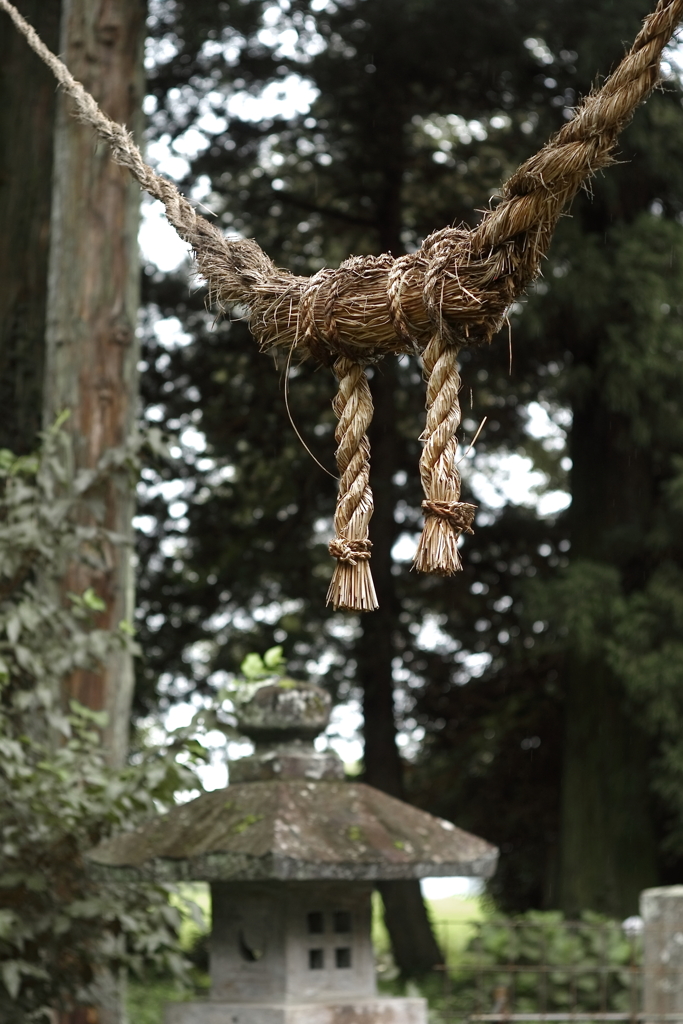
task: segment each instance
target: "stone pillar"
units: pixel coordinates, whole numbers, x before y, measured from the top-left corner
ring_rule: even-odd
[[[680,1014],[683,1021],[683,885],[646,889],[640,896],[640,909],[644,924],[643,937],[643,1010],[646,1022],[657,1019],[661,1014]]]

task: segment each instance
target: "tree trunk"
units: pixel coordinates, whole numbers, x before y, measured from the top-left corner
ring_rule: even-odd
[[[386,359],[375,368],[371,386],[375,410],[369,434],[372,464],[371,477],[375,508],[370,527],[370,535],[373,543],[371,565],[379,602],[379,610],[362,616],[362,633],[357,643],[358,679],[363,689],[364,735],[364,775],[368,783],[398,798],[403,798],[402,766],[396,743],[392,663],[394,655],[393,625],[399,610],[393,581],[391,551],[396,538],[393,477],[396,469],[396,445],[395,404],[396,368],[394,359]]]
[[[107,529],[127,539],[128,546],[109,544],[99,565],[72,568],[65,582],[65,592],[82,593],[91,587],[106,605],[98,624],[115,629],[122,620],[133,620],[132,520],[135,492],[126,451],[134,436],[137,401],[138,220],[140,192],[127,173],[113,163],[107,147],[70,116],[70,101],[60,96],[57,111],[50,257],[44,421],[47,426],[64,410],[71,411],[67,424],[74,441],[75,471],[92,470],[106,457],[113,467],[96,495],[99,520]],[[111,117],[130,126],[140,138],[144,76],[142,60],[145,24],[145,0],[64,0],[61,51],[70,69]],[[111,764],[121,764],[125,758],[133,684],[131,656],[121,650],[111,657],[101,672],[77,671],[65,683],[65,695],[91,708],[109,712],[104,741]]]
[[[3,29],[0,35],[0,184],[0,281],[0,446],[22,455],[35,449],[41,424],[50,215],[56,90],[53,76],[3,15]],[[61,0],[17,0],[17,8],[35,27],[50,49],[58,49]]]
[[[560,906],[567,915],[574,918],[587,909],[622,919],[637,912],[640,892],[658,882],[655,840],[647,806],[646,751],[644,738],[624,713],[624,691],[600,662],[587,664],[577,659],[568,669],[566,691],[566,720],[560,828]]]
[[[394,486],[393,481],[397,460],[396,412],[395,407],[396,369],[395,359],[386,359],[376,368],[371,384],[375,409],[370,435],[372,458],[372,482],[375,505],[370,534],[373,543],[372,564],[380,609],[363,617],[363,630],[357,645],[358,680],[363,689],[364,737],[364,778],[370,784],[398,798],[404,795],[401,760],[397,749],[394,710],[392,661],[394,656],[393,625],[399,610],[393,579],[391,551],[396,537]],[[433,933],[418,880],[379,882],[378,887],[384,904],[385,920],[396,964],[403,977],[421,977],[443,960]]]
[[[64,592],[81,594],[91,588],[105,604],[97,624],[107,629],[132,620],[134,608],[132,526],[136,489],[127,452],[134,438],[138,387],[138,345],[136,333],[139,279],[137,238],[140,192],[127,173],[113,163],[107,147],[70,116],[70,102],[60,96],[56,123],[49,277],[46,371],[43,408],[47,426],[65,409],[71,411],[67,424],[73,439],[75,472],[93,470],[105,460],[112,466],[92,495],[91,511],[84,511],[84,522],[95,521],[126,540],[125,545],[111,543],[89,566],[72,566],[64,582]],[[146,6],[144,0],[64,0],[60,49],[70,69],[111,117],[130,126],[141,137],[144,86],[143,55]],[[109,714],[102,740],[110,763],[117,766],[125,761],[134,678],[131,655],[119,649],[99,671],[77,671],[64,681],[64,697]],[[95,990],[94,1005],[60,1016],[60,1024],[117,1024],[123,1017],[120,991],[113,979],[103,976]]]
[[[371,447],[371,482],[374,498],[374,511],[370,526],[370,538],[373,544],[371,565],[380,609],[361,617],[362,632],[356,645],[357,675],[363,690],[364,741],[364,778],[371,785],[399,798],[404,796],[402,765],[397,746],[393,691],[394,623],[400,611],[392,570],[393,564],[391,552],[396,538],[394,476],[398,466],[398,442],[395,397],[397,378],[395,358],[390,357],[380,361],[370,381],[375,409],[369,435]],[[382,140],[377,152],[377,166],[381,170],[382,184],[377,196],[377,233],[380,252],[402,253],[402,188],[405,158],[404,119],[399,98],[392,91],[391,79],[384,80],[384,67],[392,64],[380,53],[390,35],[381,33],[377,43],[377,91],[376,124]],[[442,960],[417,879],[377,883],[384,905],[385,921],[396,964],[404,978],[423,976]],[[385,16],[391,24],[391,5],[386,5]]]
[[[621,918],[638,912],[639,891],[658,883],[656,840],[649,811],[646,739],[629,708],[627,695],[598,654],[589,658],[575,654],[567,667],[560,842],[559,904],[570,917],[587,908]],[[619,566],[625,588],[642,586],[646,572],[641,541],[647,528],[651,479],[643,454],[630,442],[627,423],[604,408],[596,395],[575,412],[571,439],[572,471],[572,557]]]

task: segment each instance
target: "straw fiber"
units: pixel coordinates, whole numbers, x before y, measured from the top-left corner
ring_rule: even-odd
[[[424,492],[425,525],[414,565],[420,570],[448,575],[460,568],[458,538],[471,530],[474,506],[461,502],[455,434],[460,422],[457,352],[462,345],[489,342],[505,321],[506,311],[536,277],[560,215],[586,181],[613,161],[618,135],[658,82],[660,56],[683,15],[683,0],[661,0],[645,22],[632,47],[603,86],[584,99],[572,119],[541,149],[514,173],[475,229],[447,227],[430,235],[415,253],[352,258],[305,279],[275,266],[254,240],[227,237],[199,214],[171,183],[154,172],[144,161],[128,130],[108,118],[8,1],[0,0],[0,5],[75,102],[75,114],[109,144],[114,160],[129,170],[147,192],[163,202],[168,220],[193,248],[201,274],[208,280],[212,300],[221,311],[237,304],[247,309],[251,330],[262,349],[284,348],[332,367],[340,385],[333,406],[339,419],[336,454],[340,479],[334,538],[329,549],[338,562],[327,598],[335,607],[366,611],[377,606],[369,565],[368,525],[372,512],[367,431],[373,412],[365,365],[386,354],[421,353],[427,381],[427,414],[420,471]]]

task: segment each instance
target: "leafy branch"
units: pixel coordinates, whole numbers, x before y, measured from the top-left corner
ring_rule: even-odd
[[[179,910],[169,903],[169,887],[95,882],[88,874],[85,853],[114,831],[127,830],[171,804],[177,791],[201,788],[194,768],[207,757],[203,746],[191,737],[163,736],[161,742],[138,750],[135,763],[116,770],[107,765],[100,737],[107,715],[61,699],[61,679],[76,668],[96,670],[111,651],[121,646],[135,649],[129,622],[108,630],[95,627],[96,617],[106,606],[91,587],[62,600],[60,585],[67,564],[101,558],[104,546],[124,542],[98,526],[84,526],[79,512],[92,491],[112,473],[131,470],[135,454],[124,450],[88,475],[73,476],[70,439],[61,428],[63,419],[44,435],[41,451],[35,457],[19,459],[6,450],[0,451],[0,1024],[21,1024],[48,1019],[48,1009],[67,1010],[93,1001],[94,987],[124,966],[138,972],[151,965],[185,979],[188,969],[178,949]]]

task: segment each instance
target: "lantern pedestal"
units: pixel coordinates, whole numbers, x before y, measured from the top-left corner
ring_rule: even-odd
[[[278,1004],[258,1003],[223,1003],[217,1002],[175,1003],[166,1007],[164,1024],[427,1024],[426,1000],[419,998],[382,998]]]

